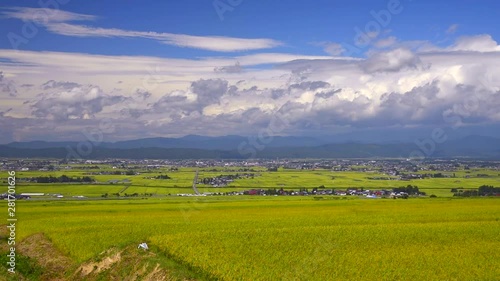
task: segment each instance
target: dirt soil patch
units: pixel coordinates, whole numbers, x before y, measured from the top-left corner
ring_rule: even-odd
[[[48,238],[44,234],[40,233],[29,236],[25,239],[17,246],[17,250],[21,254],[35,261],[38,265],[44,269],[40,280],[65,280],[64,275],[66,271],[74,266],[73,261],[58,250]]]

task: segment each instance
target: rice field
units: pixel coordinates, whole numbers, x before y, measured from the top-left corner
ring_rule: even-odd
[[[388,189],[411,184],[439,198],[411,198],[407,200],[379,199],[373,200],[347,196],[277,196],[228,196],[188,197],[166,196],[181,193],[194,193],[191,187],[196,168],[182,168],[178,170],[139,170],[137,175],[92,175],[96,183],[79,183],[41,184],[18,181],[16,188],[17,193],[34,192],[65,195],[63,199],[22,200],[17,202],[17,239],[21,243],[39,233],[53,243],[54,248],[76,266],[102,260],[103,254],[111,249],[134,250],[140,242],[147,242],[155,254],[154,260],[162,265],[176,264],[170,271],[191,272],[171,280],[454,280],[500,280],[500,198],[452,198],[451,188],[476,188],[483,184],[499,186],[500,176],[497,170],[457,170],[454,178],[433,178],[403,181],[388,176],[377,172],[314,170],[283,170],[271,172],[263,168],[254,168],[254,178],[239,178],[224,188],[198,184],[200,192],[217,192],[240,191],[255,188],[297,189],[323,186],[330,189],[360,188],[369,189]],[[40,176],[58,176],[81,177],[92,171],[71,170],[67,171],[21,171],[16,174],[17,179]],[[238,173],[221,167],[200,169],[199,179]],[[118,278],[113,274],[88,276],[78,280],[104,280]],[[74,280],[74,266],[65,271],[65,280]],[[133,267],[122,266],[122,277],[132,273]],[[140,194],[137,198],[119,198],[115,195]],[[79,195],[86,196],[87,200],[67,199]],[[154,179],[160,175],[168,175],[171,179]],[[104,194],[108,194],[107,200],[96,200]],[[32,280],[38,280],[35,275],[30,275]],[[98,171],[110,169],[102,166]]]
[[[44,233],[62,253],[78,263],[95,259],[101,253],[112,247],[122,248],[146,241],[154,249],[205,277],[199,279],[237,280],[498,280],[500,272],[500,201],[496,198],[453,199],[449,198],[435,198],[400,200],[384,199],[375,200],[326,197],[321,201],[308,197],[244,197],[165,198],[157,199],[82,201],[23,201],[18,203],[18,241],[37,233]]]
[[[207,185],[199,184],[198,189],[203,192],[221,192],[240,191],[255,188],[297,189],[304,188],[314,188],[320,186],[331,189],[363,188],[368,189],[390,189],[411,184],[419,187],[421,191],[443,197],[449,197],[453,195],[450,190],[456,188],[475,189],[482,185],[500,186],[500,174],[498,170],[472,170],[468,171],[462,170],[456,171],[456,178],[430,178],[404,181],[398,180],[394,177],[390,179],[374,179],[378,177],[388,178],[387,175],[376,172],[371,172],[316,170],[287,170],[281,169],[277,172],[269,172],[262,168],[257,167],[253,173],[256,177],[238,179],[224,187],[214,187]],[[140,171],[138,175],[91,175],[97,182],[92,184],[43,184],[18,182],[18,192],[38,192],[52,194],[62,194],[68,196],[74,196],[81,195],[91,197],[99,197],[104,194],[125,193],[164,195],[182,193],[193,193],[191,188],[196,168],[182,168],[177,171],[160,170]],[[84,176],[88,172],[102,171],[107,169],[79,171],[74,170],[49,172],[36,171],[18,172],[17,178],[41,176],[57,176],[65,175],[72,177]],[[200,169],[200,178],[222,175],[236,174],[238,172],[230,171],[220,168]],[[160,175],[168,175],[171,179],[162,180],[151,178]],[[435,173],[438,171],[423,171],[419,173]],[[477,177],[477,174],[485,174],[489,177]],[[109,181],[121,181],[113,184]]]

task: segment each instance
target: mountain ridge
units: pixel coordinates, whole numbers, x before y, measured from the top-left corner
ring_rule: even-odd
[[[35,157],[44,158],[58,158],[79,157],[87,159],[114,158],[121,158],[140,159],[144,158],[155,159],[235,159],[258,158],[379,158],[408,158],[416,152],[427,158],[445,158],[462,157],[496,159],[500,159],[500,139],[492,137],[474,136],[469,136],[456,140],[450,140],[441,144],[434,143],[431,153],[415,143],[396,143],[386,144],[349,142],[343,143],[321,143],[313,138],[303,137],[274,137],[269,143],[265,144],[257,139],[252,142],[248,137],[234,136],[217,137],[187,136],[191,141],[187,141],[183,138],[151,138],[111,143],[104,142],[98,145],[87,143],[91,148],[91,153],[77,154],[79,142],[47,142],[41,141],[12,143],[5,145],[0,145],[0,157],[25,158]]]

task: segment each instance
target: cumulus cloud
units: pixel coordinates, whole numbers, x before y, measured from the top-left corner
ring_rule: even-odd
[[[151,105],[152,112],[159,113],[170,114],[174,114],[178,116],[185,114],[187,114],[192,111],[196,110],[196,106],[195,106],[193,97],[189,95],[182,91],[176,91],[171,93],[167,94],[162,97],[156,102]],[[145,110],[144,113],[150,112],[149,110]]]
[[[433,82],[420,86],[415,87],[409,91],[403,93],[393,92],[384,94],[380,97],[381,102],[378,114],[377,115],[377,119],[382,120],[386,120],[387,124],[398,124],[401,122],[405,122],[405,124],[428,123],[432,123],[441,117],[440,114],[443,105],[439,106],[442,102],[438,97],[439,89],[437,81],[433,81]]]
[[[214,79],[204,80],[202,79],[192,83],[191,88],[192,92],[197,95],[197,103],[202,107],[219,102],[221,97],[227,92],[228,88],[228,82],[224,80],[220,79]]]
[[[368,73],[379,72],[392,72],[399,71],[403,69],[412,68],[416,68],[421,64],[419,57],[409,49],[402,48],[398,48],[387,52],[378,52],[373,54],[365,61],[361,63],[361,67]]]
[[[186,59],[157,57],[97,55],[77,53],[20,51],[5,49],[0,49],[0,68],[14,72],[21,76],[36,73],[36,77],[48,77],[43,81],[53,80],[55,75],[64,79],[79,82],[73,77],[91,76],[100,83],[116,85],[115,81],[121,81],[126,78],[123,84],[130,83],[131,79],[135,84],[146,84],[146,78],[150,80],[150,84],[164,84],[170,80],[184,80],[187,85],[197,78],[191,79],[195,77],[204,78],[214,74],[214,66],[226,66],[231,65],[238,61],[241,67],[254,67],[262,65],[271,65],[298,60],[310,60],[327,59],[331,57],[302,55],[279,53],[264,53],[225,58]],[[249,70],[241,72],[239,80],[254,77],[254,73]],[[258,72],[261,73],[272,72],[272,70]],[[40,70],[45,74],[39,74]],[[93,83],[92,80],[86,83]]]
[[[60,81],[50,80],[46,82],[40,87],[44,90],[53,89],[61,89],[70,90],[77,87],[80,87],[81,85],[77,83],[73,82],[66,82]]]
[[[341,89],[335,89],[337,90],[333,90],[325,92],[320,92],[315,94],[315,97],[320,98],[328,99],[329,98],[336,94],[341,92],[343,90]]]
[[[12,108],[10,108],[4,111],[0,111],[0,117],[3,117],[5,114],[10,112],[11,110],[12,112]]]
[[[484,35],[469,36],[465,36],[458,38],[454,45],[447,49],[454,51],[466,51],[489,52],[500,52],[500,47],[496,41],[489,35],[483,34]]]
[[[214,69],[214,72],[223,73],[240,73],[244,70],[243,69],[238,61],[233,65],[219,67],[215,67]]]
[[[326,53],[332,56],[338,56],[344,53],[345,51],[344,47],[341,45],[337,43],[325,43],[323,46]]]
[[[498,122],[500,119],[500,112],[497,110],[500,106],[500,91],[489,91],[481,87],[470,85],[459,84],[454,87],[454,103],[449,103],[443,111],[443,116],[460,116],[463,123],[475,123],[484,122],[490,120]]]
[[[346,51],[344,47],[341,44],[333,42],[311,42],[310,44],[315,46],[322,47],[325,53],[326,53],[332,56],[338,56],[342,55]]]
[[[228,81],[220,79],[200,79],[200,80],[192,82],[188,90],[179,90],[168,93],[163,96],[157,101],[151,104],[149,109],[142,110],[142,114],[159,113],[163,113],[167,119],[179,119],[190,115],[196,111],[195,117],[203,113],[203,110],[211,105],[220,105],[221,98],[225,95],[230,96],[229,90],[232,89],[233,92],[238,91],[236,86],[229,87]]]
[[[322,88],[327,88],[331,86],[329,83],[322,81],[306,81],[299,83],[290,85],[289,88],[289,90],[295,89],[306,90],[311,90],[313,91]]]
[[[385,38],[383,38],[379,40],[374,43],[375,47],[380,48],[385,48],[390,47],[396,44],[397,42],[397,41],[396,37],[392,36]]]
[[[137,89],[133,95],[132,96],[132,97],[134,100],[145,101],[149,99],[152,95],[151,93],[143,89]]]
[[[8,94],[11,97],[13,97],[17,96],[18,93],[16,85],[14,81],[10,79],[6,78],[2,71],[0,71],[0,92]]]
[[[101,112],[105,107],[117,104],[125,100],[125,98],[121,96],[111,96],[104,93],[99,87],[93,86],[82,86],[66,91],[40,94],[37,100],[35,100],[31,106],[33,116],[40,118],[46,118],[59,120],[70,119],[87,119],[94,118],[96,114]]]
[[[345,52],[345,49],[340,44],[336,43],[327,43],[326,45],[325,43],[324,49],[326,53],[333,56],[337,56],[340,55]]]
[[[254,134],[265,128],[278,117],[285,122],[280,134],[307,134],[311,132],[328,133],[336,130],[405,127],[419,128],[426,126],[450,125],[447,120],[456,119],[468,125],[498,124],[500,120],[500,52],[492,51],[498,45],[486,36],[458,38],[451,46],[426,51],[399,46],[404,41],[370,53],[367,58],[340,58],[292,55],[288,54],[254,54],[234,57],[189,59],[176,59],[145,57],[121,57],[22,51],[0,50],[0,68],[7,69],[0,83],[11,80],[19,85],[28,82],[36,86],[23,89],[16,98],[2,100],[3,112],[13,106],[12,111],[0,118],[6,127],[8,122],[19,125],[18,131],[23,137],[41,135],[44,131],[32,125],[41,124],[47,130],[53,126],[71,135],[83,126],[94,124],[101,118],[111,118],[118,129],[113,138],[135,138],[139,136],[155,136],[197,134],[207,135]],[[161,65],[156,73],[152,67],[156,89],[141,87],[140,78],[148,75],[148,66]],[[229,76],[237,60],[246,70]],[[261,64],[272,65],[272,68],[248,67]],[[62,69],[55,76],[47,69]],[[22,108],[29,108],[28,114],[23,114]],[[214,66],[222,67],[219,71],[214,71]],[[36,97],[41,88],[45,92]],[[17,105],[4,105],[3,101]]]

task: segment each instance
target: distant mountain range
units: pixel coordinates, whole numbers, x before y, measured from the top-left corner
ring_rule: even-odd
[[[412,143],[359,143],[353,142],[335,143],[334,139],[319,139],[308,137],[274,137],[270,139],[261,139],[238,136],[210,137],[191,135],[180,138],[151,138],[114,142],[104,142],[89,146],[90,142],[84,144],[80,142],[47,142],[43,141],[21,142],[15,142],[0,146],[0,157],[23,158],[53,158],[80,157],[86,159],[119,158],[130,159],[234,159],[257,158],[380,158],[385,157],[396,158],[407,158],[411,155],[423,155],[430,158],[443,158],[460,157],[494,159],[500,159],[500,138],[473,136],[447,141],[439,145],[429,140]]]
[[[242,142],[249,141],[248,137],[237,136],[233,135],[217,137],[212,137],[193,135],[188,135],[180,138],[148,138],[133,140],[113,142],[101,142],[98,146],[102,148],[117,149],[152,148],[189,148],[215,150],[231,150],[237,148]],[[316,146],[328,143],[327,141],[306,137],[284,137],[278,136],[273,138],[267,145],[269,147],[288,147],[311,146]],[[57,142],[33,141],[31,142],[15,142],[7,144],[8,147],[28,149],[35,149],[54,148],[70,146],[74,147],[80,142]]]

